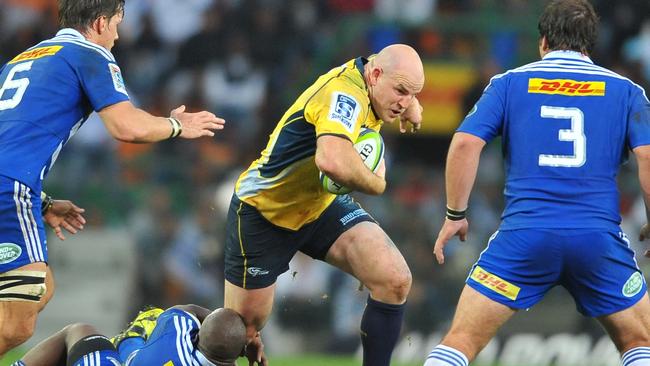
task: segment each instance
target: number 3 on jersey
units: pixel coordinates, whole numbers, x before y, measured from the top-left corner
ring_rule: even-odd
[[[540,114],[542,118],[561,119],[571,119],[571,129],[560,129],[558,135],[559,141],[573,142],[573,155],[565,155],[539,154],[538,166],[563,167],[568,167],[572,168],[584,166],[586,159],[586,137],[584,133],[584,113],[578,108],[566,107],[541,106],[541,112]]]
[[[27,88],[30,82],[28,78],[20,78],[14,79],[16,73],[30,70],[33,63],[33,60],[28,62],[22,63],[15,66],[8,72],[7,78],[0,89],[0,111],[15,108],[20,103]],[[14,89],[15,91],[12,97],[7,99],[3,99],[6,92]]]

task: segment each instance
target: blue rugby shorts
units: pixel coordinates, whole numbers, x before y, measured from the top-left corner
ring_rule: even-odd
[[[0,176],[0,274],[34,262],[47,262],[47,246],[45,230],[41,212],[41,204],[40,193],[36,193],[27,186],[8,177]]]
[[[640,300],[647,291],[646,282],[638,266],[626,235],[620,231],[595,231],[591,229],[521,229],[517,230],[498,231],[492,235],[486,248],[472,268],[466,282],[471,287],[494,301],[516,309],[527,309],[538,303],[551,288],[557,285],[564,286],[574,298],[578,311],[586,316],[597,317],[611,314],[630,307]]]

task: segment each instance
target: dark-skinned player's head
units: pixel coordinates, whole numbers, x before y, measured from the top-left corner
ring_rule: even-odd
[[[202,323],[199,333],[198,349],[208,360],[218,366],[236,366],[235,362],[238,356],[242,353],[247,341],[245,324],[242,318],[238,313],[231,309],[220,308],[215,310],[206,317]]]

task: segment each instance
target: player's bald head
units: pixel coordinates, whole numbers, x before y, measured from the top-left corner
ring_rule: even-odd
[[[424,84],[424,74],[422,62],[417,52],[410,46],[403,44],[393,44],[384,48],[377,54],[373,60],[373,66],[381,68],[386,75],[400,78],[402,82],[410,89],[417,92],[421,90]]]
[[[246,328],[242,318],[238,313],[231,309],[220,308],[209,314],[204,320],[199,331],[199,337],[198,348],[210,361],[218,365],[234,365],[236,358],[240,355],[246,344],[247,339],[246,334]]]

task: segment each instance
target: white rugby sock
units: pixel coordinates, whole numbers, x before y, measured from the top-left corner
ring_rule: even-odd
[[[650,366],[650,347],[636,347],[625,352],[622,357],[622,366]]]
[[[468,366],[469,362],[467,358],[464,354],[457,350],[453,348],[443,345],[438,345],[430,352],[425,361],[424,366]],[[636,364],[633,366],[637,366]]]

